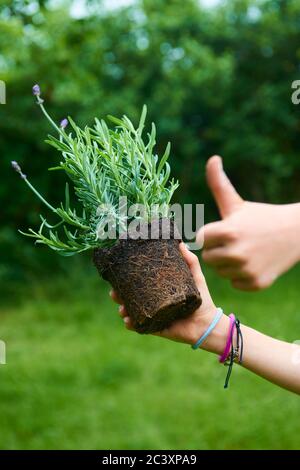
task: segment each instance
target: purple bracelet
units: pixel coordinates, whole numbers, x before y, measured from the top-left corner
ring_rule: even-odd
[[[234,314],[230,314],[229,317],[230,321],[229,332],[228,330],[228,335],[224,351],[220,357],[219,356],[219,361],[220,363],[224,363],[229,355],[232,342],[233,332],[235,325],[235,316]]]

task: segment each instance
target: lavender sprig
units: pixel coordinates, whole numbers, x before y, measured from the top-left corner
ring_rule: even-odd
[[[61,153],[62,161],[51,170],[63,169],[71,181],[76,196],[82,207],[82,216],[78,215],[75,210],[70,208],[68,183],[65,192],[65,204],[55,208],[45,200],[30,182],[18,163],[13,161],[11,165],[36,195],[59,219],[58,223],[51,225],[43,217],[38,233],[30,229],[26,235],[36,238],[36,243],[42,243],[66,256],[99,247],[112,246],[116,240],[98,237],[100,229],[107,224],[109,214],[115,214],[118,234],[128,218],[119,208],[120,197],[128,198],[130,204],[144,202],[148,216],[153,216],[152,208],[157,207],[155,216],[167,217],[172,196],[178,186],[177,182],[170,178],[170,166],[167,161],[170,153],[170,144],[160,159],[152,152],[156,142],[156,130],[153,123],[146,142],[142,136],[147,112],[145,105],[137,127],[125,116],[121,119],[110,116],[109,119],[117,126],[111,130],[104,121],[96,119],[93,127],[80,128],[70,119],[63,118],[57,125],[44,108],[40,86],[35,84],[32,91],[43,113],[58,133],[59,138],[50,135],[47,141]],[[60,226],[65,236],[65,240],[61,240],[59,234],[54,230]],[[72,133],[64,132],[70,120]],[[68,226],[75,227],[75,231],[71,232]],[[44,230],[48,231],[48,236],[44,236]],[[106,208],[99,212],[99,207]]]
[[[60,122],[60,127],[61,129],[65,129],[68,125],[68,120],[69,119],[65,118]]]
[[[27,177],[22,171],[20,166],[16,161],[12,161],[11,164],[13,168],[16,172],[20,174],[21,177],[31,189],[44,204],[50,209],[54,212],[57,213],[57,210],[43,198],[43,197],[35,188],[29,181]]]
[[[27,177],[22,171],[20,166],[19,165],[16,161],[11,161],[12,168],[18,173],[19,173],[22,179],[26,179]]]
[[[57,125],[50,116],[47,112],[43,105],[44,101],[40,96],[41,96],[41,90],[39,85],[37,84],[35,84],[32,88],[32,92],[35,97],[36,95],[37,101],[37,103],[40,107],[43,113],[46,117],[47,119],[58,132],[61,136],[61,128],[57,126]]]
[[[37,84],[35,84],[32,88],[33,95],[36,96],[40,96],[41,92],[40,90],[40,86]]]
[[[36,95],[37,101],[38,104],[42,104],[44,100],[41,98],[40,97],[41,93],[40,86],[37,84],[35,84],[32,88],[32,92],[35,97]]]

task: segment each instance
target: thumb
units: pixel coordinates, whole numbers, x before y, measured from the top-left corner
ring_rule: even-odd
[[[243,200],[239,195],[233,186],[223,169],[223,165],[221,157],[217,156],[212,156],[208,161],[206,167],[206,177],[208,185],[214,197],[220,212],[222,219],[229,215],[237,209],[242,204]]]

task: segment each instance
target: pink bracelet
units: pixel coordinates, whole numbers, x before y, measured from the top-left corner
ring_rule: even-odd
[[[228,330],[228,335],[224,351],[220,357],[219,356],[219,361],[220,363],[224,363],[226,360],[230,352],[231,345],[232,343],[233,331],[235,327],[235,316],[234,314],[230,314],[229,317],[230,321],[229,332]]]

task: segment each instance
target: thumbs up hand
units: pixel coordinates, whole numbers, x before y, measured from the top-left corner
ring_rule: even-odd
[[[204,246],[202,254],[203,260],[215,269],[219,275],[231,280],[233,286],[242,290],[258,290],[270,286],[278,276],[300,261],[300,204],[274,205],[244,201],[234,188],[224,171],[221,157],[215,156],[210,158],[207,164],[207,181],[219,209],[222,220],[205,225],[198,233],[197,238],[199,242],[204,239]]]
[[[221,157],[215,156],[209,159],[207,163],[206,172],[207,181],[208,185],[211,190],[223,219],[233,213],[237,210],[242,207],[244,202],[243,200],[236,191],[223,169],[223,163]]]

